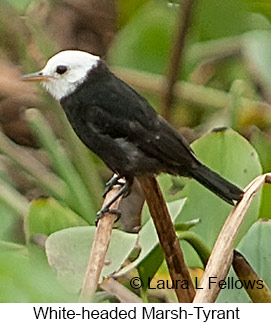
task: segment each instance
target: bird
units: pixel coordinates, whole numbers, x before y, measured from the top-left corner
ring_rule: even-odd
[[[59,52],[50,58],[43,69],[35,73],[22,76],[22,81],[40,81],[42,85],[61,105],[69,122],[80,140],[104,162],[116,175],[107,183],[105,194],[116,184],[120,183],[121,178],[125,178],[125,183],[114,198],[105,205],[97,215],[99,219],[108,211],[115,200],[128,194],[134,178],[142,176],[155,175],[166,173],[173,175],[189,177],[194,179],[228,203],[234,205],[234,201],[239,201],[243,195],[243,190],[230,182],[200,162],[186,140],[161,116],[153,108],[144,97],[110,71],[109,67],[103,59],[90,53],[79,50],[65,50]]]

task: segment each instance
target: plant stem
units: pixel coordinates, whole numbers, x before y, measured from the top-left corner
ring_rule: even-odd
[[[220,59],[224,58],[228,56],[237,55],[241,53],[242,43],[244,37],[239,35],[238,36],[226,37],[219,39],[211,40],[203,42],[199,42],[192,45],[187,51],[187,59],[190,64],[195,64],[203,60],[210,59]]]
[[[53,133],[49,125],[45,119],[40,112],[36,109],[31,108],[26,111],[26,117],[28,121],[31,128],[43,146],[46,150],[51,161],[56,170],[69,187],[71,193],[70,196],[70,204],[72,204],[74,209],[86,220],[89,222],[92,214],[92,219],[94,223],[93,217],[95,213],[95,209],[90,198],[87,190],[79,175],[75,169],[73,165],[68,158]]]
[[[164,90],[162,97],[161,114],[166,120],[170,121],[170,114],[171,108],[174,98],[174,94],[175,84],[177,80],[180,70],[181,63],[183,56],[185,46],[185,42],[189,27],[191,19],[193,6],[194,6],[195,0],[184,0],[180,6],[179,11],[179,15],[178,20],[176,26],[173,49],[172,49],[169,61],[168,68],[166,75],[166,80]]]
[[[234,99],[232,94],[220,90],[183,81],[177,81],[175,87],[175,96],[179,99],[199,106],[203,106],[207,109],[208,108],[225,109],[232,105]],[[162,93],[165,79],[162,75],[155,74],[123,68],[115,67],[113,70],[118,76],[132,86],[142,91],[148,92],[159,95]],[[248,107],[248,106],[261,111],[264,115],[265,120],[271,124],[271,117],[270,115],[271,105],[261,101],[258,101],[243,97],[240,97],[240,108],[244,109]]]
[[[154,176],[138,178],[145,196],[158,236],[162,248],[164,253],[171,278],[173,282],[182,281],[186,281],[188,285],[188,289],[180,289],[176,284],[175,292],[179,302],[192,302],[195,294],[194,288],[188,269],[185,264],[183,255],[178,238],[176,234],[175,230],[160,188]]]
[[[26,215],[29,209],[29,201],[15,189],[10,185],[1,179],[0,182],[0,200],[3,202],[14,211],[18,214],[22,216]]]
[[[7,156],[20,167],[26,172],[36,179],[39,184],[46,190],[53,194],[56,197],[61,199],[66,202],[68,197],[68,188],[66,184],[58,177],[51,172],[40,162],[24,149],[14,143],[6,136],[0,130],[0,151]]]
[[[109,246],[110,240],[115,219],[115,214],[107,213],[99,220],[92,245],[89,259],[84,279],[79,300],[81,302],[90,302],[97,288],[102,269],[104,265],[106,253]],[[103,204],[104,205],[114,197],[117,194],[121,187],[117,185],[107,193],[107,194]],[[112,204],[111,209],[118,209],[121,198],[119,198],[116,202]]]
[[[208,247],[195,232],[189,231],[185,231],[177,233],[179,239],[187,241],[193,248],[197,253],[201,260],[205,268],[209,257],[211,253],[210,249]]]
[[[234,249],[233,258],[233,267],[235,272],[238,277],[238,279],[242,281],[253,282],[261,281],[263,287],[260,289],[249,286],[245,289],[251,299],[254,303],[271,303],[271,295],[270,291],[267,286],[262,279],[258,276],[245,258],[242,254],[235,250]]]

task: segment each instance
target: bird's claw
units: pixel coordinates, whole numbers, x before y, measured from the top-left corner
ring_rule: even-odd
[[[114,222],[117,222],[119,220],[121,216],[121,212],[117,209],[104,208],[102,209],[96,214],[96,218],[95,225],[97,226],[99,221],[106,213],[115,214],[116,216],[116,218]]]
[[[125,185],[125,182],[118,181],[122,178],[119,176],[115,176],[109,180],[106,184],[105,190],[104,191],[102,197],[105,198],[105,197],[110,190],[116,185],[120,185],[121,186]]]

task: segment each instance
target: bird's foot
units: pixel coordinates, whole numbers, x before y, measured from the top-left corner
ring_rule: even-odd
[[[120,181],[121,177],[120,175],[116,175],[118,176],[113,176],[106,184],[105,191],[104,191],[102,196],[103,196],[104,199],[105,197],[110,190],[116,185],[124,186],[125,185],[125,181]]]
[[[124,184],[123,184],[121,188],[112,199],[107,202],[97,214],[96,224],[96,226],[99,220],[99,219],[103,217],[105,213],[113,213],[117,215],[116,220],[117,222],[120,217],[120,215],[121,215],[119,210],[113,209],[110,208],[114,202],[115,202],[121,197],[126,197],[130,192],[130,188],[132,184],[132,180],[126,180]],[[110,181],[111,182],[113,179]]]
[[[99,221],[106,213],[115,214],[116,216],[116,218],[114,222],[116,222],[120,219],[121,215],[121,212],[117,209],[111,209],[107,207],[104,207],[106,208],[102,208],[96,215],[96,219],[95,224],[97,226]]]

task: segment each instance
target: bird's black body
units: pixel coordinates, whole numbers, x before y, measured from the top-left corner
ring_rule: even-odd
[[[233,204],[233,200],[239,200],[243,192],[237,187],[227,181],[200,163],[184,139],[161,117],[157,114],[145,99],[125,83],[112,74],[103,61],[99,61],[98,65],[90,70],[84,82],[78,86],[74,92],[64,97],[60,101],[70,123],[81,140],[95,153],[103,160],[112,171],[124,177],[130,182],[136,176],[165,172],[171,174],[192,177],[229,203]]]

